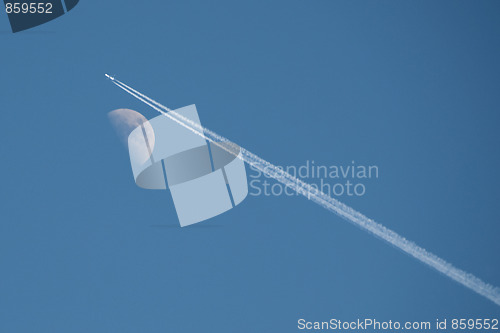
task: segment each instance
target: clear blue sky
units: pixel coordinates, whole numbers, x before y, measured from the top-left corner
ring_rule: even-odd
[[[128,155],[107,121],[108,111],[128,107],[151,117],[157,115],[104,79],[104,73],[112,74],[172,108],[196,104],[203,124],[278,165],[301,165],[308,159],[324,165],[357,163],[379,165],[380,178],[369,183],[366,196],[341,200],[454,264],[500,287],[500,221],[497,209],[500,196],[499,108],[500,104],[500,1],[339,1],[335,0],[239,1],[82,1],[76,8],[59,19],[29,31],[12,34],[5,14],[0,14],[0,51],[2,215],[0,221],[0,332],[295,332],[298,318],[313,320],[372,318],[397,321],[500,317],[499,307],[301,197],[248,197],[239,207],[197,226],[180,229],[169,192],[140,190],[134,183]]]

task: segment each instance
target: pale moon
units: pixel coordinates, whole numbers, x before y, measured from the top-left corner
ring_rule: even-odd
[[[128,147],[131,153],[134,152],[135,155],[138,156],[141,162],[146,162],[150,157],[154,149],[155,141],[155,137],[153,129],[147,118],[138,112],[128,109],[118,109],[108,113],[108,117],[118,136],[124,145]],[[134,132],[138,135],[129,136],[135,128],[142,126],[144,131]],[[145,131],[146,137],[143,134]]]

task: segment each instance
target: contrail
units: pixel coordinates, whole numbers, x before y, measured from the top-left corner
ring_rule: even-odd
[[[326,209],[336,214],[351,223],[370,233],[396,247],[466,287],[492,301],[500,306],[500,288],[494,286],[483,281],[475,276],[460,269],[391,230],[378,223],[316,188],[304,182],[245,149],[241,148],[239,157],[245,162]],[[200,125],[172,110],[116,79],[105,74],[109,79],[116,85],[136,98],[198,135],[209,140],[229,152],[236,155],[232,142],[220,135]]]

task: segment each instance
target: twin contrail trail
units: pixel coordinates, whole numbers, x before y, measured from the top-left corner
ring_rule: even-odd
[[[245,162],[326,209],[338,215],[346,220],[394,246],[475,292],[500,305],[500,289],[483,281],[475,276],[458,268],[400,235],[358,212],[352,208],[295,177],[243,148],[241,148],[239,157]],[[230,153],[235,154],[235,150],[230,147],[231,141],[170,109],[118,80],[106,74],[109,79],[116,85],[136,98],[198,135],[218,145]]]

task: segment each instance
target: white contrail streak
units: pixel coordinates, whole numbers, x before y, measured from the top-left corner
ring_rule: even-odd
[[[492,301],[500,306],[500,289],[485,282],[473,275],[455,267],[451,264],[403,237],[395,232],[372,220],[348,206],[313,187],[245,149],[241,147],[241,153],[238,157],[245,162],[326,209],[340,216],[349,222],[378,237],[468,288]],[[229,140],[181,115],[116,79],[108,76],[113,83],[133,96],[196,134],[213,142],[230,153],[235,154],[235,150],[228,146]]]

